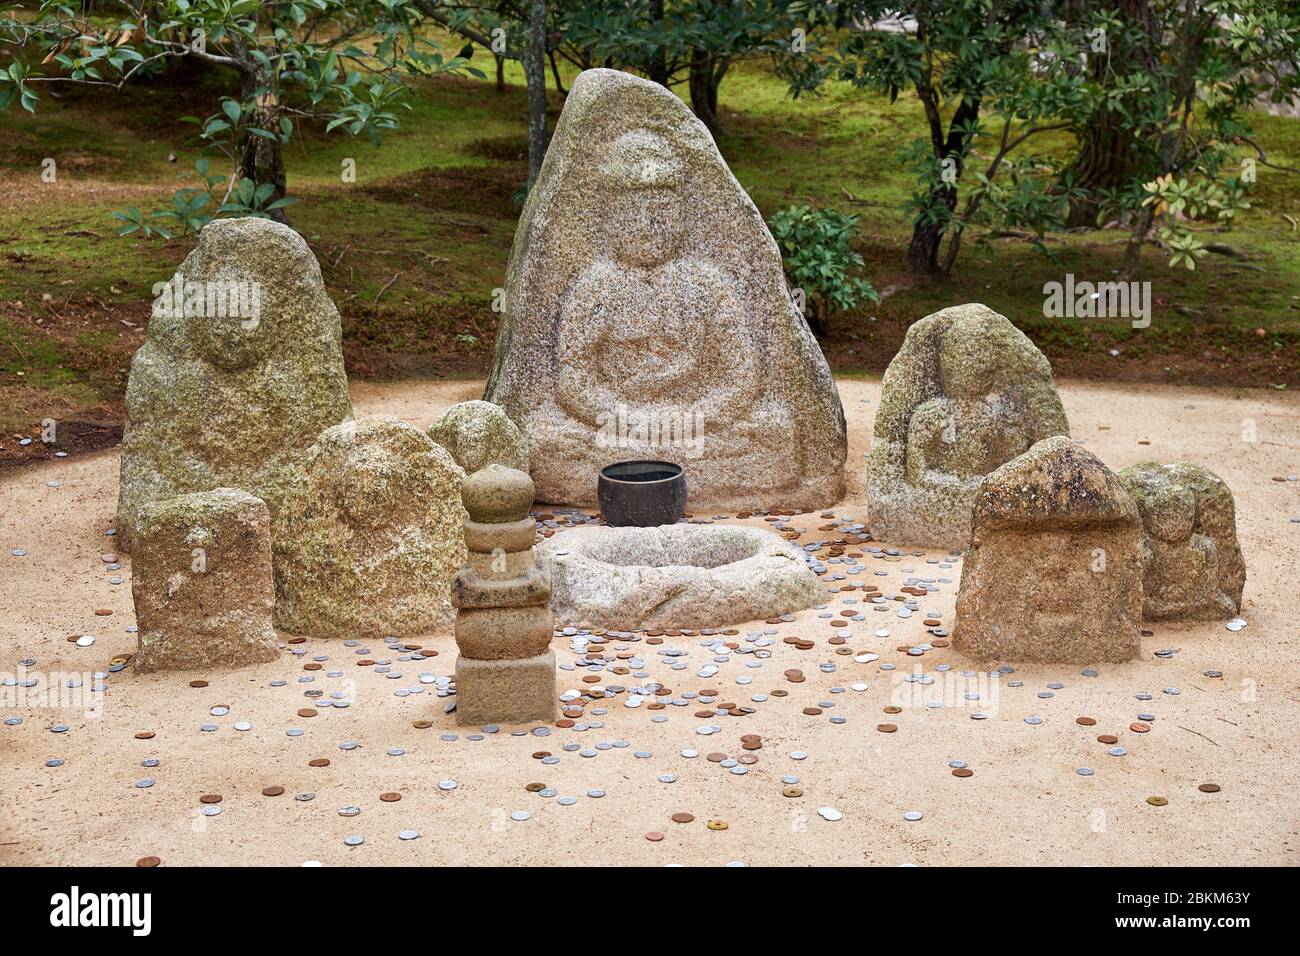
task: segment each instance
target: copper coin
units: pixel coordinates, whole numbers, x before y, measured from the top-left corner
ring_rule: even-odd
[[[194,680],[189,683],[190,688],[204,688],[210,685],[207,680]]]
[[[672,814],[671,817],[672,821],[681,824],[692,822],[695,818],[690,812],[678,812]]]
[[[315,758],[309,761],[309,766],[314,767],[325,767],[330,765],[330,761],[326,758]]]
[[[314,671],[322,669],[322,665],[318,663],[311,662],[304,665],[303,669],[307,671]]]
[[[297,711],[298,717],[308,718],[316,716],[318,713],[314,708],[302,708]]]
[[[525,789],[527,792],[536,793],[546,789],[546,783],[533,782],[526,785]]]
[[[1201,792],[1210,793],[1215,793],[1220,792],[1221,788],[1218,784],[1210,782],[1200,784],[1198,788]]]
[[[592,684],[600,682],[601,678],[599,674],[583,675],[582,681],[586,683]]]
[[[805,677],[802,675],[798,675],[796,676],[790,676],[787,678],[789,682],[796,683],[801,683],[805,681]]]
[[[414,721],[412,725],[415,729],[427,729],[433,727],[433,721],[422,719]]]
[[[218,794],[204,794],[199,798],[201,803],[206,804],[216,804],[222,802],[222,796]]]
[[[783,689],[776,689],[769,691],[769,696],[782,698],[788,696],[789,692]]]
[[[802,713],[809,716],[814,716],[819,715],[823,712],[821,708],[809,706],[803,709]]]
[[[706,719],[715,715],[712,710],[702,710],[694,713],[694,716],[697,718]]]
[[[846,638],[838,634],[828,638],[828,643],[831,645],[838,646],[846,643]]]
[[[376,662],[371,659],[364,659],[356,662],[357,666],[373,666]]]
[[[936,648],[945,648],[951,645],[948,639],[941,638],[933,638],[929,643]]]
[[[141,731],[134,735],[135,739],[146,740],[154,738],[155,733],[151,731]]]
[[[645,834],[646,839],[651,842],[661,842],[664,838],[664,833],[657,831],[652,831]]]
[[[931,618],[927,618],[923,620],[923,625],[927,627],[936,627],[941,625],[941,621],[937,619]]]
[[[1117,736],[1106,734],[1097,736],[1097,741],[1104,744],[1111,745],[1116,744],[1118,740]]]
[[[157,867],[161,862],[160,857],[154,856],[146,856],[136,860],[136,866],[142,868],[150,868]]]
[[[380,794],[379,799],[383,802],[397,802],[401,800],[401,794],[396,792],[386,792]]]
[[[882,723],[877,726],[877,730],[882,733],[894,733],[898,729],[896,725],[888,723]]]
[[[281,786],[276,785],[264,787],[261,792],[265,796],[272,797],[281,795],[285,792],[285,788]]]
[[[707,755],[706,759],[710,762],[718,763],[728,758],[727,757],[726,753],[714,752]]]
[[[1076,718],[1076,724],[1083,726],[1094,726],[1097,721],[1093,718],[1085,716]]]
[[[429,658],[438,656],[439,651],[431,649],[423,649],[419,652],[423,658]]]
[[[300,644],[305,642],[306,638],[302,637],[293,637],[288,639],[287,643],[291,645],[295,645]]]
[[[555,721],[555,726],[565,729],[575,727],[575,721],[568,718],[562,718]]]
[[[743,735],[740,738],[743,743],[757,743],[761,742],[761,735],[751,733]]]
[[[973,776],[974,771],[967,768],[956,768],[951,771],[953,776],[961,778],[965,778]]]
[[[1130,725],[1130,730],[1137,733],[1145,733],[1149,732],[1151,728],[1150,725],[1140,722],[1135,722]]]
[[[800,650],[808,650],[813,649],[815,645],[813,641],[807,640],[799,640],[795,646]],[[800,682],[804,679],[801,676],[799,680],[795,682]]]
[[[743,750],[751,751],[761,749],[762,745],[760,741],[746,741],[741,744]]]
[[[737,759],[736,757],[738,763],[746,765],[752,765],[757,763],[758,759],[755,755],[748,753],[740,755]]]
[[[544,758],[552,755],[551,752],[544,751],[533,752],[532,757],[534,759],[544,759]]]

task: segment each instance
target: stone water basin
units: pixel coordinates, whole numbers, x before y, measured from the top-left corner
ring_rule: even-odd
[[[566,531],[536,547],[540,560],[550,567],[552,576],[552,608],[560,623],[623,630],[719,626],[769,618],[806,608],[825,600],[825,588],[805,562],[802,552],[768,530],[740,526],[676,524],[649,528],[586,527]]]

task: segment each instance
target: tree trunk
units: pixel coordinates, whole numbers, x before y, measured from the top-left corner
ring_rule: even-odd
[[[1137,150],[1138,144],[1124,118],[1103,107],[1091,116],[1080,136],[1079,151],[1065,173],[1072,186],[1083,190],[1084,195],[1070,203],[1066,224],[1068,228],[1097,227],[1102,192],[1122,188],[1140,169],[1141,163]],[[1126,43],[1109,47],[1106,51],[1090,50],[1088,69],[1094,82],[1106,83],[1109,78],[1122,79],[1130,73],[1154,66],[1152,58],[1162,48],[1155,37],[1157,26],[1150,13],[1148,0],[1116,0],[1118,18],[1128,26],[1135,24],[1143,28],[1151,39],[1137,49]],[[1086,13],[1090,0],[1072,0],[1067,9],[1067,19],[1076,20]]]
[[[725,58],[713,59],[702,49],[696,48],[692,50],[689,73],[689,90],[692,109],[695,114],[716,138],[724,132],[717,111],[717,100],[718,88],[729,64]]]
[[[237,146],[238,166],[236,174],[251,180],[256,187],[269,182],[275,187],[272,193],[266,200],[265,205],[286,197],[286,174],[279,140],[271,140],[244,132]],[[274,89],[268,88],[262,70],[258,68],[246,71],[241,76],[241,95],[244,105],[252,101],[255,105],[250,121],[252,126],[279,134],[279,101]],[[288,220],[282,207],[267,213],[273,220],[287,224]]]
[[[963,130],[973,125],[979,114],[980,104],[978,100],[963,99],[950,119],[947,136],[940,140],[941,131],[936,127],[936,156],[942,168],[945,161],[951,159],[953,174],[950,181],[934,185],[929,191],[928,208],[935,210],[945,210],[949,215],[956,209],[958,197],[957,185],[962,171],[966,136]],[[938,257],[941,243],[948,226],[946,216],[939,221],[924,220],[916,223],[906,256],[906,262],[910,271],[919,275],[932,276],[944,273]]]
[[[525,66],[528,100],[528,137],[529,189],[534,184],[540,171],[547,144],[546,137],[547,106],[546,93],[546,33],[547,7],[546,0],[532,0],[530,7],[530,42],[525,55]]]
[[[651,55],[646,67],[647,77],[651,80],[667,87],[670,76],[667,57],[667,49],[660,45]],[[649,0],[649,14],[652,22],[662,28],[665,14],[665,5],[664,0]]]
[[[548,53],[554,84],[557,90],[562,97],[567,96],[567,91],[563,85],[554,50],[550,50]]]
[[[494,54],[496,62],[496,90],[499,94],[505,91],[505,58],[498,54]]]

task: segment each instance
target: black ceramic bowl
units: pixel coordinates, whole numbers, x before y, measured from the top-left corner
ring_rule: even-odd
[[[686,477],[680,465],[662,461],[627,461],[609,465],[602,469],[598,482],[598,500],[603,517],[608,525],[649,527],[676,523],[684,514],[687,501]]]

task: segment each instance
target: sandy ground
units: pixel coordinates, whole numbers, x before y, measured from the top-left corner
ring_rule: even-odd
[[[918,664],[944,682],[935,665],[972,666],[948,647],[912,659],[895,648],[926,640],[922,620],[875,612],[849,628],[848,648],[881,655],[871,664],[834,654],[828,622],[810,609],[776,631],[814,640],[806,652],[778,640],[768,660],[734,654],[712,679],[694,676],[714,656],[694,637],[666,638],[659,648],[636,642],[650,676],[678,693],[714,686],[735,703],[783,687],[747,717],[696,718],[699,703],[652,712],[611,699],[601,727],[469,740],[432,693],[395,697],[398,687],[418,687],[419,672],[451,673],[456,651],[449,633],[416,640],[441,654],[423,663],[391,661],[398,680],[356,664],[355,648],[314,638],[274,663],[227,673],[112,674],[98,713],[19,700],[17,686],[1,687],[0,722],[0,864],[130,864],[149,854],[169,865],[230,864],[726,864],[1287,864],[1297,860],[1300,644],[1296,611],[1300,484],[1272,479],[1300,471],[1300,400],[1282,393],[1064,383],[1061,390],[1075,435],[1115,469],[1146,458],[1191,460],[1214,468],[1233,488],[1248,571],[1242,632],[1228,632],[1222,623],[1155,627],[1140,660],[1085,677],[1079,666],[1025,665],[998,683],[983,682],[984,700],[931,708],[908,701],[896,678]],[[117,491],[118,453],[103,452],[7,472],[0,496],[0,671],[30,676],[107,670],[110,658],[134,652],[129,568],[104,570]],[[427,426],[447,404],[479,396],[478,382],[429,383],[353,387],[357,414],[391,414]],[[865,519],[863,462],[879,392],[878,382],[840,381],[850,427],[849,496],[833,512]],[[920,606],[951,621],[960,564],[938,571],[931,553],[894,562],[864,558],[885,593],[914,576],[952,579]],[[353,706],[306,719],[296,715],[310,689],[345,692]],[[740,736],[754,733],[764,740],[745,776],[706,760],[711,751],[741,756]],[[812,540],[831,538],[815,513],[791,520]],[[672,671],[655,650],[689,649],[688,670]],[[578,799],[568,806],[524,789],[535,781]],[[312,684],[302,684],[304,659],[330,657]],[[1100,733],[1115,734],[1128,754],[1108,757]],[[221,794],[220,815],[201,815],[203,794]],[[1144,712],[1156,715],[1146,735],[1128,728]],[[560,671],[558,688],[581,687],[578,673]],[[785,775],[798,776],[799,797],[783,797]],[[973,777],[952,776],[953,759],[965,760]],[[66,642],[73,633],[97,636],[91,647]],[[562,758],[550,767],[531,755],[544,749]],[[595,752],[590,758],[561,749],[573,741]],[[574,659],[566,640],[555,641],[559,661]],[[782,677],[793,666],[808,676],[800,685]],[[813,717],[801,711],[823,701],[836,705]],[[902,695],[906,706],[894,716],[882,712]],[[372,658],[389,658],[381,642],[370,642]],[[711,722],[722,732],[700,737],[696,728]],[[1051,698],[1038,697],[1052,681],[1064,684]],[[637,684],[635,677],[607,675],[609,683]],[[681,825],[669,817],[684,810],[696,819]],[[840,811],[836,822],[818,815],[823,806]]]

